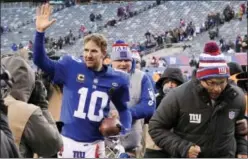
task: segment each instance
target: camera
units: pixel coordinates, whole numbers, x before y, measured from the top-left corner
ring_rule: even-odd
[[[10,88],[11,90],[13,84],[13,80],[10,73],[9,74],[9,70],[8,72],[2,64],[1,66],[0,78],[1,90],[1,97],[2,99],[6,97],[10,91]]]

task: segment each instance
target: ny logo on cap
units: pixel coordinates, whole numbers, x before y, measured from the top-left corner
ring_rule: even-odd
[[[220,67],[219,69],[218,67],[219,73],[220,74],[226,74],[227,72],[227,71],[226,67]]]
[[[120,53],[120,57],[123,58],[127,58],[127,51],[121,51]]]

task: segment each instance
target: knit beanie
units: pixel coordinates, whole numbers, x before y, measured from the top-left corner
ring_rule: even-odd
[[[116,43],[112,45],[112,50],[111,59],[112,61],[119,60],[128,60],[132,61],[132,55],[129,45],[124,42],[125,41],[119,40],[115,42]]]
[[[201,80],[211,78],[227,78],[230,76],[229,69],[226,62],[225,57],[223,54],[222,55],[218,46],[215,41],[211,41],[207,43],[206,43],[204,48],[204,52],[199,56],[199,67],[196,73],[196,77]]]

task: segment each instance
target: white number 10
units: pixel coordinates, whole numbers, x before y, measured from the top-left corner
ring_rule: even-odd
[[[74,116],[80,118],[85,119],[87,114],[88,119],[92,121],[98,122],[102,120],[103,116],[103,109],[107,106],[108,102],[108,97],[107,93],[99,91],[93,91],[90,97],[90,101],[89,106],[88,113],[86,113],[84,112],[86,101],[87,96],[88,92],[88,88],[80,88],[78,91],[78,92],[80,95],[79,103],[78,108],[79,109],[74,111]],[[97,115],[95,115],[96,105],[97,99],[100,98],[102,99],[101,103],[101,107],[98,111],[99,114]]]

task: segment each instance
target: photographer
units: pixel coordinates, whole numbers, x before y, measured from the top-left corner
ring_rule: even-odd
[[[10,86],[7,85],[6,80],[10,79],[9,78],[8,73],[7,75],[5,71],[2,66],[1,68],[1,72],[0,76],[1,84],[0,105],[0,142],[0,158],[19,158],[19,153],[16,147],[11,130],[10,130],[7,117],[8,111],[8,109],[6,105],[4,105],[4,103],[2,99],[3,98],[7,95],[9,90],[10,90]],[[6,78],[3,78],[4,77]]]
[[[11,130],[13,132],[14,136],[15,143],[18,148],[20,152],[21,157],[28,158],[32,158],[36,154],[40,157],[50,157],[56,154],[61,149],[62,145],[62,140],[58,131],[55,123],[53,119],[48,111],[48,102],[45,100],[46,94],[43,83],[40,81],[35,81],[35,74],[32,69],[25,60],[20,57],[16,56],[1,58],[2,63],[11,74],[13,78],[14,83],[10,93],[4,100],[5,104],[8,106],[9,114],[8,116]]]

